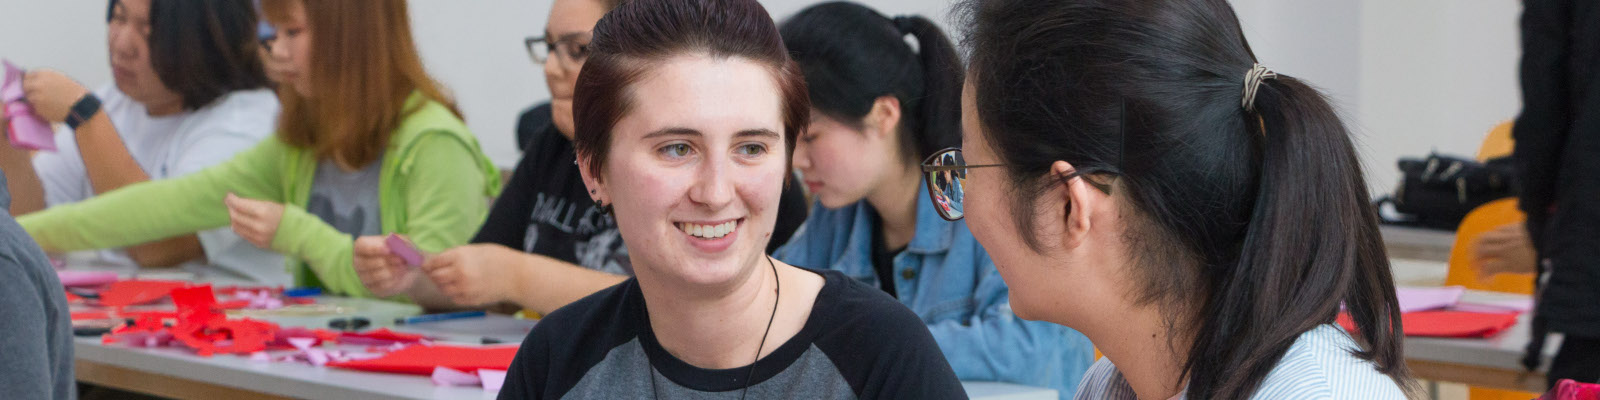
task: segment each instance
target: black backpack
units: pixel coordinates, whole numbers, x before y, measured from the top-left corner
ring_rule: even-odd
[[[1482,162],[1470,159],[1441,155],[1434,153],[1423,159],[1403,158],[1397,163],[1403,177],[1392,195],[1381,198],[1376,201],[1380,217],[1387,224],[1406,225],[1454,231],[1466,214],[1481,205],[1499,199],[1516,196],[1516,169],[1511,157],[1501,157]],[[1393,206],[1393,213],[1387,213],[1382,207],[1385,203]]]

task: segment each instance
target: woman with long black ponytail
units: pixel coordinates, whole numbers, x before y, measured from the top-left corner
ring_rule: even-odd
[[[971,55],[963,102],[963,149],[935,155],[924,163],[935,202],[965,218],[1011,288],[1012,308],[1023,318],[1056,322],[1084,332],[1105,355],[1080,383],[1078,398],[1402,398],[1410,385],[1401,352],[1400,322],[1389,266],[1349,132],[1324,97],[1302,81],[1260,65],[1245,40],[1232,8],[1223,0],[968,0],[962,7]],[[1342,307],[1350,313],[1358,329],[1349,334],[1333,324]]]
[[[1092,346],[1083,335],[1060,325],[1017,319],[1010,309],[1007,287],[988,256],[961,221],[945,221],[930,202],[918,166],[921,160],[943,149],[960,144],[960,92],[963,70],[955,47],[932,21],[919,16],[888,17],[854,2],[830,2],[807,8],[785,21],[780,28],[785,44],[804,72],[812,102],[811,125],[801,137],[793,160],[816,203],[801,231],[774,256],[791,264],[837,270],[883,290],[920,315],[958,376],[964,380],[1003,381],[1054,388],[1069,395],[1092,360]]]

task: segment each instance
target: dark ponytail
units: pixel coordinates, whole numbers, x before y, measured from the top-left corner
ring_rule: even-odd
[[[1050,178],[1050,164],[1061,159],[1084,171],[1110,171],[1117,196],[1133,209],[1126,225],[1136,301],[1161,307],[1175,337],[1193,337],[1183,358],[1188,399],[1249,398],[1301,334],[1334,321],[1342,303],[1353,316],[1361,349],[1353,352],[1404,387],[1410,387],[1401,351],[1399,314],[1388,261],[1349,132],[1323,95],[1292,76],[1280,75],[1262,82],[1248,107],[1241,103],[1255,61],[1231,7],[1221,0],[1077,0],[1054,2],[1023,0],[969,0],[961,7],[971,29],[965,43],[971,50],[970,79],[975,88],[977,115],[991,148],[1006,166],[1015,192],[1011,211],[1023,232],[1032,232],[1034,202],[1060,181]],[[1040,248],[1033,235],[1023,234],[1029,246]]]
[[[1280,76],[1263,82],[1254,103],[1255,112],[1242,112],[1247,130],[1261,142],[1260,175],[1253,211],[1245,228],[1239,259],[1232,268],[1219,268],[1211,279],[1199,318],[1197,334],[1186,366],[1192,380],[1191,393],[1207,393],[1213,398],[1244,398],[1251,394],[1301,333],[1332,321],[1343,303],[1360,329],[1357,340],[1366,347],[1355,355],[1374,362],[1380,372],[1399,378],[1406,374],[1399,341],[1402,336],[1389,262],[1377,228],[1375,210],[1365,205],[1369,196],[1349,133],[1324,96],[1295,77]]]
[[[900,145],[907,162],[914,163],[941,149],[960,145],[960,93],[964,72],[954,46],[938,26],[924,17],[912,15],[888,18],[865,6],[849,2],[830,2],[809,7],[786,20],[780,27],[786,46],[801,66],[809,88],[813,107],[839,122],[858,127],[878,97],[894,95],[902,106]],[[917,48],[913,49],[905,40],[906,34],[916,38]]]

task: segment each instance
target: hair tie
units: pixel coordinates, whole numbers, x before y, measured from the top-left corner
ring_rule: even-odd
[[[892,21],[898,30],[903,34],[907,34],[911,33],[913,26],[913,18],[905,15],[901,15],[893,18]]]
[[[1241,105],[1244,110],[1248,112],[1255,112],[1254,101],[1260,86],[1264,80],[1273,79],[1277,79],[1277,74],[1259,63],[1255,63],[1245,76]]]

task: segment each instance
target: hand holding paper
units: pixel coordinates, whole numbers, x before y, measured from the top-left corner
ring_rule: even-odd
[[[51,126],[33,110],[33,106],[26,101],[23,85],[24,72],[7,61],[0,61],[4,65],[3,81],[0,81],[0,104],[4,104],[0,114],[6,122],[6,129],[11,145],[23,150],[56,150]]]
[[[355,239],[353,251],[353,266],[364,286],[376,296],[387,297],[402,293],[413,285],[421,274],[418,269],[407,266],[407,261],[393,253],[386,238],[382,236],[363,236]]]

